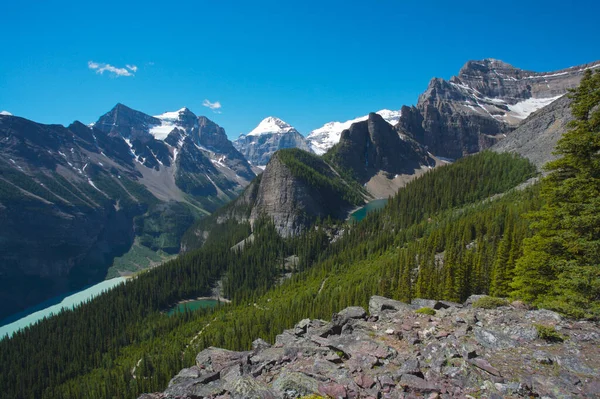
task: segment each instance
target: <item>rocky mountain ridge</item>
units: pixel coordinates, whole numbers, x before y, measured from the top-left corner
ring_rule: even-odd
[[[598,398],[600,390],[600,327],[597,322],[568,320],[549,310],[531,310],[521,303],[498,303],[494,309],[475,307],[487,297],[472,296],[463,304],[415,298],[410,304],[375,296],[369,300],[369,314],[361,307],[349,307],[333,315],[330,322],[306,319],[280,334],[272,345],[260,339],[254,341],[252,351],[236,352],[211,347],[199,353],[193,366],[183,370],[173,378],[164,393],[144,394],[139,399],[196,398],[291,398],[308,397],[355,398],[454,398],[475,397],[500,398],[561,397]]]
[[[306,138],[310,145],[313,152],[319,155],[323,154],[340,141],[340,138],[343,131],[350,128],[352,124],[363,121],[368,119],[368,115],[363,116],[342,122],[334,121],[326,123],[321,127],[310,132]],[[396,125],[400,118],[402,112],[384,109],[376,112],[378,114],[387,122],[392,125]]]
[[[242,155],[236,150],[228,139],[223,128],[203,116],[198,117],[187,108],[155,116],[151,116],[135,110],[118,103],[113,109],[99,118],[94,127],[111,136],[122,137],[130,147],[133,155],[139,164],[158,172],[177,163],[177,156],[187,144],[186,152],[195,152],[197,158],[204,157],[214,165],[203,172],[211,177],[212,183],[200,182],[206,185],[214,185],[215,189],[225,192],[232,186],[236,186],[239,192],[255,175],[250,166]],[[229,181],[222,186],[218,185],[221,180]],[[184,173],[186,164],[179,168]],[[170,175],[174,175],[176,171],[171,171]],[[184,140],[187,136],[191,140]]]
[[[461,69],[458,75],[447,81],[439,78],[433,78],[425,92],[420,96],[416,106],[403,106],[399,125],[405,132],[437,156],[454,159],[486,149],[502,139],[519,123],[533,112],[546,106],[564,95],[569,89],[577,86],[585,70],[600,67],[600,61],[553,72],[541,73],[521,70],[501,61],[492,59],[485,59],[480,61],[469,61]]]
[[[442,162],[428,152],[423,146],[400,129],[391,125],[380,114],[370,113],[366,120],[354,123],[341,133],[339,143],[333,146],[323,157],[339,169],[347,172],[364,187],[374,198],[386,198],[394,193],[412,179]]]
[[[277,151],[281,149],[294,148],[298,148],[305,151],[312,152],[309,144],[303,135],[298,132],[295,128],[278,118],[270,116],[262,120],[257,127],[246,135],[242,135],[232,143],[238,151],[243,154],[250,164],[257,166],[264,167],[269,161],[272,155]]]

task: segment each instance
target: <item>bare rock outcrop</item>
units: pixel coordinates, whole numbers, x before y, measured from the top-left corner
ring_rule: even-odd
[[[416,106],[404,106],[401,111],[401,116],[398,126],[435,155],[454,159],[486,149],[503,139],[507,135],[531,113],[550,104],[579,84],[585,70],[600,68],[600,61],[551,72],[535,72],[523,70],[501,61],[493,59],[485,59],[478,61],[468,61],[457,75],[448,80],[437,78],[431,80],[426,91],[420,95]]]
[[[566,320],[554,312],[543,310],[528,310],[519,303],[490,310],[475,308],[470,305],[436,301],[416,300],[410,305],[380,297],[373,297],[369,306],[370,316],[361,308],[348,308],[334,315],[331,322],[306,319],[279,335],[272,347],[260,339],[251,351],[235,352],[211,347],[199,353],[194,366],[183,370],[173,378],[165,392],[141,395],[140,399],[192,398],[297,398],[312,394],[335,398],[463,398],[468,397],[509,398],[595,398],[600,391],[600,330],[597,322]],[[435,315],[427,315],[416,311],[424,303],[438,308]],[[561,338],[552,340],[540,333],[543,326]]]

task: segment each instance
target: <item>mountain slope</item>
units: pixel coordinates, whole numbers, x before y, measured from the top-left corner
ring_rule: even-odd
[[[293,148],[298,148],[305,151],[311,151],[309,144],[306,140],[295,128],[278,118],[272,117],[268,117],[260,122],[258,126],[246,135],[242,135],[232,143],[237,150],[241,152],[244,156],[252,165],[261,166],[266,165],[273,154],[280,149]]]
[[[442,297],[452,298],[456,287],[461,297],[486,288],[498,246],[504,236],[522,233],[528,222],[519,215],[535,207],[531,190],[496,197],[492,200],[478,202],[513,187],[529,177],[533,168],[520,158],[487,153],[467,158],[448,167],[437,169],[414,181],[384,210],[351,227],[334,243],[314,246],[322,232],[321,228],[310,229],[299,239],[284,241],[272,236],[268,239],[259,238],[241,252],[231,250],[231,243],[240,238],[224,234],[210,245],[148,272],[73,312],[66,312],[8,340],[0,341],[0,382],[8,396],[21,391],[32,397],[85,397],[106,396],[137,397],[140,393],[164,390],[170,378],[183,367],[190,367],[198,351],[211,346],[240,350],[248,349],[256,336],[273,342],[276,335],[303,318],[326,318],[347,306],[366,306],[371,295],[393,295],[395,299],[409,300],[431,289]],[[179,300],[208,294],[210,283],[218,279],[219,271],[244,269],[245,275],[260,278],[262,268],[269,267],[280,271],[282,258],[295,253],[302,258],[315,259],[309,263],[310,269],[260,296],[247,292],[236,305],[217,310],[211,314],[200,312],[172,316],[159,312]],[[54,365],[59,372],[52,377],[34,371]],[[467,278],[449,279],[446,267]],[[445,265],[439,264],[439,252],[447,255]],[[257,256],[246,258],[247,250]],[[265,292],[262,283],[256,292]],[[83,348],[78,351],[68,351],[72,347]],[[268,266],[260,259],[269,259]],[[479,244],[465,246],[473,241]]]
[[[571,100],[565,95],[547,106],[533,113],[503,139],[489,149],[493,151],[502,152],[515,152],[527,158],[541,170],[544,164],[557,158],[553,154],[557,142],[568,127],[568,123],[573,119],[570,109]]]
[[[490,147],[515,128],[514,127],[533,112],[551,103],[566,93],[568,89],[577,86],[585,70],[600,67],[600,62],[591,63],[554,72],[542,73],[521,70],[499,60],[487,59],[480,61],[468,61],[457,76],[452,77],[449,81],[437,78],[431,80],[427,89],[420,97],[416,106],[402,108],[402,113],[399,124],[403,130],[437,156],[455,159]]]
[[[136,169],[127,144],[119,138],[109,136],[76,122],[67,128],[59,125],[42,125],[18,117],[0,116],[0,218],[2,225],[0,232],[0,293],[1,299],[0,318],[51,297],[102,280],[115,257],[127,252],[137,236],[151,249],[173,253],[178,251],[180,237],[195,218],[194,210],[175,202],[160,203],[139,181],[142,176]],[[169,224],[176,218],[180,230],[158,231],[135,225],[138,218],[145,214],[148,221],[160,229],[164,223]],[[152,213],[161,205],[161,214]]]
[[[342,132],[339,143],[330,149],[323,157],[328,161],[366,187],[376,197],[386,197],[392,194],[408,180],[436,165],[436,160],[418,143],[389,124],[379,114],[371,113],[365,121],[353,123],[350,128]]]
[[[351,125],[357,122],[363,121],[368,119],[368,115],[367,115],[342,122],[329,122],[321,127],[310,132],[306,139],[309,143],[312,151],[318,155],[322,155],[340,141],[341,134],[344,130],[349,129]],[[377,112],[376,113],[382,116],[384,120],[392,125],[396,125],[400,118],[401,112],[384,109]]]
[[[0,319],[49,298],[99,281],[110,275],[138,270],[153,263],[142,256],[140,261],[135,253],[140,246],[159,253],[160,257],[177,254],[180,249],[180,239],[194,220],[236,197],[254,176],[250,166],[226,137],[224,130],[205,117],[198,118],[186,108],[154,117],[118,104],[90,127],[77,122],[65,128],[59,125],[42,125],[22,118],[0,115],[0,217],[3,227],[0,231],[0,273],[3,277],[0,283]],[[123,260],[112,268],[116,258],[123,256]]]

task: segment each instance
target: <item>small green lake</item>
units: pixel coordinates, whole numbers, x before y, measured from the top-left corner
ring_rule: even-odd
[[[180,303],[168,311],[168,314],[171,315],[178,313],[184,313],[186,310],[190,311],[194,311],[201,308],[215,307],[220,301],[209,299],[204,300],[197,300]]]
[[[354,222],[359,222],[365,218],[367,214],[372,212],[384,208],[387,203],[389,199],[378,199],[370,202],[361,208],[350,214],[350,220]]]

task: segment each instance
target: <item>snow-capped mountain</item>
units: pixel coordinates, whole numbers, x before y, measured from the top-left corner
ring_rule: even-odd
[[[312,151],[319,155],[323,154],[333,146],[339,142],[342,131],[349,129],[352,124],[363,121],[368,119],[368,115],[367,115],[342,122],[335,121],[327,123],[321,127],[310,132],[306,139],[308,141]],[[395,111],[384,109],[377,112],[384,120],[392,125],[396,125],[400,119],[401,111]]]
[[[132,109],[118,103],[112,110],[99,118],[93,127],[110,136],[121,139],[126,143],[137,166],[143,177],[142,181],[152,193],[163,199],[181,200],[182,192],[197,197],[200,202],[212,197],[210,208],[221,202],[231,199],[255,176],[248,163],[227,138],[224,130],[206,117],[199,117],[186,108],[153,116]]]
[[[486,149],[501,140],[532,113],[552,103],[578,85],[585,70],[600,68],[600,61],[552,72],[536,72],[519,69],[505,62],[489,58],[489,59],[469,61],[461,68],[458,75],[446,80],[433,77],[424,93],[420,95],[416,106],[403,106],[398,128],[425,146],[432,153],[438,156],[454,159]]]
[[[238,182],[243,186],[255,176],[246,160],[233,146],[228,139],[224,130],[204,116],[197,117],[192,111],[185,107],[178,110],[153,116],[129,108],[121,104],[117,104],[113,109],[103,116],[95,123],[94,127],[112,136],[122,137],[129,146],[136,161],[144,166],[158,170],[162,167],[168,167],[177,161],[178,155],[182,154],[182,147],[188,142],[196,147],[193,151],[201,151],[203,155],[213,163],[215,167],[228,175],[230,180]]]
[[[293,130],[296,130],[292,126],[280,119],[275,117],[269,116],[260,122],[258,126],[246,135],[249,136],[257,136],[265,134],[283,134],[288,133]]]
[[[176,111],[170,112],[166,112],[162,114],[154,116],[160,123],[149,128],[149,133],[153,135],[156,139],[165,140],[169,134],[174,129],[183,129],[185,133],[189,135],[193,133],[194,129],[198,129],[198,124],[197,117],[189,109],[184,107]]]
[[[277,150],[287,148],[298,148],[310,152],[311,148],[306,140],[295,128],[279,118],[269,116],[261,121],[252,131],[245,135],[242,135],[232,143],[238,151],[253,165],[258,166],[263,166],[267,164],[271,157]]]
[[[5,110],[1,111],[0,110],[0,115],[8,116],[12,116],[13,114]]]

